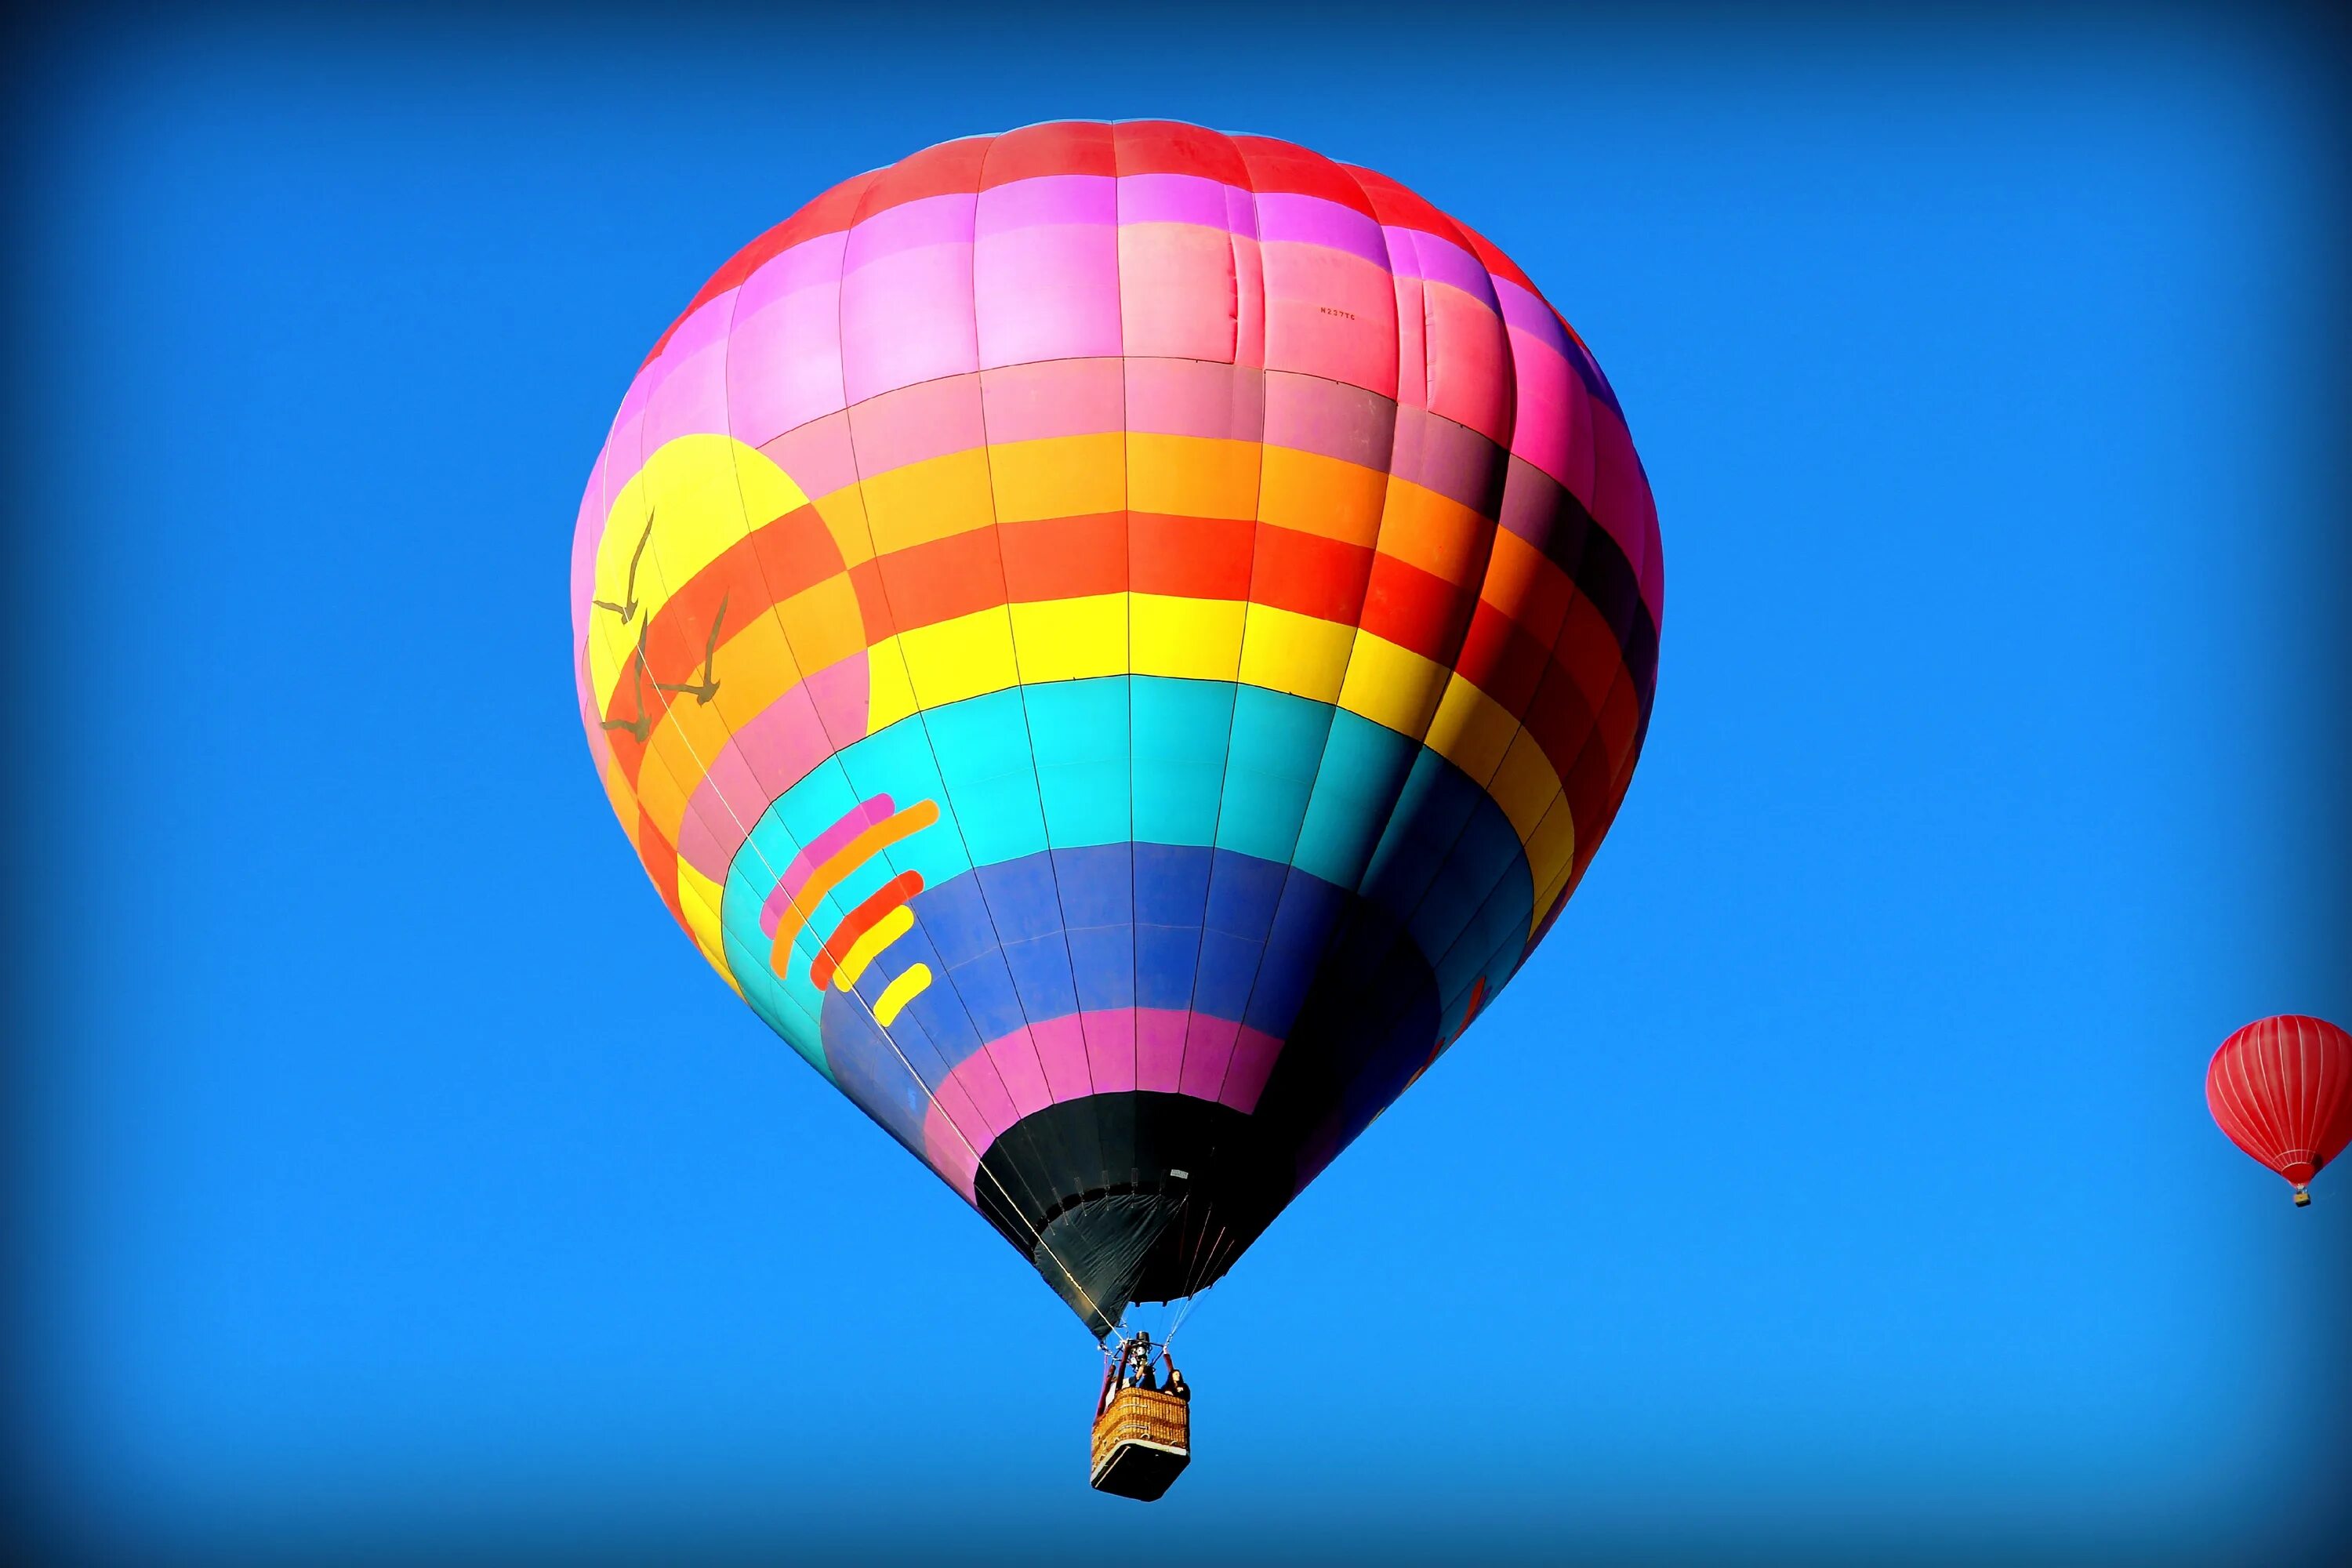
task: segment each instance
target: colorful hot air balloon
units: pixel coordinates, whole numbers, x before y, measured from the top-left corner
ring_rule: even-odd
[[[2239,1029],[2222,1043],[2209,1064],[2206,1086],[2209,1109],[2219,1126],[2242,1150],[2290,1182],[2297,1206],[2309,1205],[2308,1184],[2352,1142],[2352,1036],[2331,1023],[2313,1016],[2291,1015],[2263,1018]]]
[[[1583,342],[1501,251],[1391,180],[1271,139],[1133,121],[1051,124],[945,143],[834,187],[728,261],[660,340],[629,387],[590,479],[575,535],[571,593],[581,715],[612,805],[676,921],[762,1020],[1002,1231],[1098,1335],[1132,1302],[1181,1298],[1217,1279],[1288,1202],[1455,1039],[1542,940],[1590,862],[1625,794],[1651,712],[1663,579],[1654,508],[1615,397]]]

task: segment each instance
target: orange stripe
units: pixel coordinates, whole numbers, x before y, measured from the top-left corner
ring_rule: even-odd
[[[781,917],[772,946],[771,965],[781,977],[786,975],[793,945],[810,911],[814,910],[837,885],[876,853],[936,823],[940,813],[936,802],[926,798],[866,828],[815,868]]]
[[[838,924],[810,965],[809,979],[820,992],[830,984],[839,963],[852,946],[887,913],[922,890],[925,884],[920,872],[911,869],[898,874],[854,909]]]

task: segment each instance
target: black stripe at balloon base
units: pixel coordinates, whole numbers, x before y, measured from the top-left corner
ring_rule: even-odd
[[[982,1213],[1024,1255],[1097,1337],[1108,1333],[1129,1303],[1175,1300],[1213,1285],[1290,1200],[1295,1184],[1296,1162],[1255,1119],[1220,1103],[1174,1094],[1138,1091],[1095,1095],[1051,1105],[1020,1121],[995,1140],[982,1159],[975,1190]]]

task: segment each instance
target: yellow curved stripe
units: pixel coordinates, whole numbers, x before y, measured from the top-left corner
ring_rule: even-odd
[[[913,929],[914,915],[908,906],[901,903],[853,942],[837,967],[834,978],[835,988],[845,992],[851,989],[866,970],[886,947]]]
[[[1019,626],[1023,674],[1033,661],[1063,679],[1135,674],[1233,681],[1327,701],[1427,745],[1492,795],[1521,840],[1538,889],[1566,878],[1576,839],[1564,806],[1548,822],[1563,793],[1560,778],[1531,731],[1473,682],[1412,651],[1367,632],[1260,605],[1134,594],[1023,606]],[[1001,606],[887,638],[871,649],[870,733],[927,708],[1014,685]],[[1128,600],[1129,636],[1116,636],[1121,621],[1110,601]]]
[[[886,1028],[892,1025],[907,1005],[929,986],[932,976],[927,965],[919,962],[893,980],[876,1001],[873,1011],[877,1022]]]
[[[815,868],[781,917],[772,948],[772,965],[780,975],[786,974],[793,942],[810,913],[851,873],[878,851],[934,824],[940,816],[937,803],[926,798],[866,828]]]

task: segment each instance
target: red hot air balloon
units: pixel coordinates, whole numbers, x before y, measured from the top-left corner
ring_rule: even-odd
[[[2297,1206],[2309,1205],[2308,1183],[2352,1142],[2352,1035],[2326,1021],[2312,1016],[2289,1015],[2261,1019],[2236,1031],[2222,1043],[2209,1066],[2206,1092],[2210,1111],[2220,1127],[2242,1150],[2293,1184]]]

